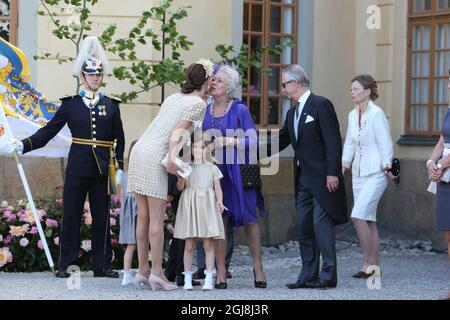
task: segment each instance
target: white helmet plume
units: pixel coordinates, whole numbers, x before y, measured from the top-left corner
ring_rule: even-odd
[[[74,77],[78,77],[83,70],[83,67],[89,59],[98,60],[101,62],[101,67],[100,72],[94,72],[97,73],[104,73],[107,75],[111,75],[111,71],[108,60],[106,54],[101,45],[97,37],[89,36],[84,39],[83,43],[73,67],[73,71],[72,72]],[[87,64],[90,65],[90,63]]]

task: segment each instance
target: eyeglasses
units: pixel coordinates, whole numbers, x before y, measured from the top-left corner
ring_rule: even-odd
[[[212,82],[216,82],[220,84],[225,84],[225,81],[222,80],[218,78],[212,78]]]
[[[291,83],[297,80],[289,80],[289,81],[282,83],[283,90],[284,89],[285,89],[287,84]]]

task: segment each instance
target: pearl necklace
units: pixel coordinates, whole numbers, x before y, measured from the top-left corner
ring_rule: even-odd
[[[211,122],[212,128],[220,130],[222,125],[223,120],[225,116],[228,111],[230,106],[230,102],[227,103],[227,106],[224,113],[221,117],[216,117],[221,119],[219,121],[215,121],[214,112],[214,100],[211,105]]]

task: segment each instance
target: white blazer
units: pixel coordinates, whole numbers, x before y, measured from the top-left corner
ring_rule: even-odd
[[[343,167],[348,168],[352,165],[352,175],[361,177],[382,171],[386,167],[390,167],[392,162],[393,154],[393,144],[387,119],[383,110],[379,107],[370,99],[368,105],[361,119],[361,129],[358,122],[359,112],[357,108],[351,111],[348,118],[348,128],[345,141],[342,160]]]

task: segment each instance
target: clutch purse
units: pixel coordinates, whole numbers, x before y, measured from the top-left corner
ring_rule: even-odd
[[[188,164],[184,162],[180,159],[177,156],[175,159],[175,164],[182,170],[177,170],[177,174],[181,177],[185,179],[187,179],[191,173],[192,171],[192,167]],[[166,154],[166,155],[162,161],[161,160],[161,165],[162,165],[167,168],[169,156],[169,154]]]
[[[431,183],[430,181],[429,187],[428,185],[427,191],[433,194],[436,194],[437,192],[437,183],[433,181]]]
[[[260,166],[257,164],[240,164],[240,170],[242,182],[243,189],[249,189],[254,188],[261,189],[262,185],[260,170]],[[242,129],[242,128],[239,117],[237,119],[237,127],[238,129]]]
[[[391,168],[391,172],[394,177],[396,177],[395,182],[396,185],[399,185],[400,183],[400,160],[396,158],[394,158],[392,162]]]
[[[256,188],[260,189],[262,184],[261,181],[260,172],[260,168],[258,164],[241,164],[240,167],[241,176],[242,180],[242,184],[244,189],[252,188]]]

